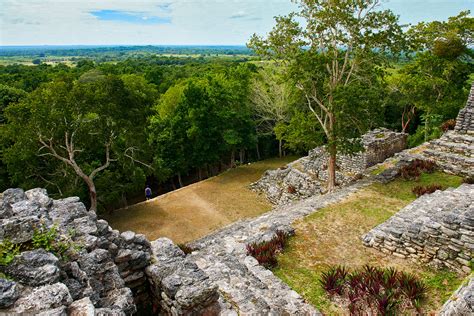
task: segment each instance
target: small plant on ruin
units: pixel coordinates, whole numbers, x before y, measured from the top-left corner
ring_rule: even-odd
[[[60,235],[57,225],[54,225],[49,228],[45,226],[42,226],[36,229],[35,230],[32,239],[32,244],[34,249],[42,248],[49,252],[53,253],[57,256],[61,258],[66,258],[65,254],[68,250],[72,250],[77,251],[80,247],[71,240],[71,236],[67,235]]]
[[[450,119],[446,121],[441,125],[441,130],[442,128],[443,132],[446,132],[450,130],[454,130],[454,129],[456,125],[456,120],[452,119]]]
[[[20,245],[12,243],[9,239],[5,239],[0,242],[0,266],[5,266],[9,265],[16,255],[20,254]]]
[[[186,255],[189,254],[191,254],[194,250],[195,252],[195,249],[185,244],[181,243],[177,245]]]
[[[297,191],[295,187],[291,185],[290,184],[287,188],[287,192],[291,194],[296,194]]]
[[[267,241],[251,243],[246,246],[247,250],[247,254],[252,256],[263,266],[270,269],[277,265],[277,254],[282,251],[287,243],[289,236],[287,233],[281,231],[277,231],[275,236],[271,240]]]
[[[340,266],[332,267],[327,271],[322,274],[320,282],[323,288],[331,298],[336,300],[346,307],[351,315],[395,315],[408,310],[415,310],[418,314],[420,304],[426,297],[427,288],[419,279],[408,273],[400,272],[393,268],[384,269],[366,265],[364,268],[351,272],[344,267]]]
[[[419,197],[426,194],[430,194],[438,190],[442,190],[442,186],[441,185],[433,184],[432,185],[424,186],[417,186],[412,189],[412,192],[418,197]]]

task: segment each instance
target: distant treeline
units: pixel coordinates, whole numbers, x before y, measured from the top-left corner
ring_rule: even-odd
[[[147,46],[4,46],[0,47],[0,56],[13,57],[13,56],[32,57],[63,56],[94,57],[104,54],[123,55],[127,55],[131,53],[161,54],[182,55],[253,55],[252,51],[244,46],[155,46],[149,45]]]

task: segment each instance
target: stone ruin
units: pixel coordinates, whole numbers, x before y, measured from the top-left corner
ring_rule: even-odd
[[[110,227],[106,221],[97,219],[96,214],[87,210],[77,197],[55,200],[48,197],[45,189],[35,189],[24,192],[20,189],[8,189],[0,195],[0,240],[23,246],[20,253],[7,265],[0,265],[0,271],[3,275],[0,279],[0,313],[12,314],[21,313],[43,315],[131,315],[147,305],[159,314],[186,315],[205,313],[216,314],[219,308],[217,301],[218,296],[216,287],[210,284],[207,277],[194,263],[186,261],[182,251],[165,238],[150,243],[144,235],[127,232],[120,233]],[[44,249],[32,249],[32,239],[36,230],[42,228],[48,230],[57,228],[61,240],[68,240],[73,247],[69,247],[63,256],[58,257]]]
[[[430,159],[435,160],[439,166],[443,168],[447,172],[472,177],[474,177],[474,85],[473,83],[466,106],[459,112],[454,130],[446,133],[439,139],[432,141],[428,144],[428,149],[423,151],[423,155]]]
[[[463,273],[470,273],[470,267],[474,252],[474,185],[464,184],[456,189],[449,189],[422,196],[397,213],[388,220],[374,228],[362,238],[365,245],[402,258],[409,258],[441,268],[446,268]]]
[[[280,169],[266,171],[260,180],[251,185],[251,189],[261,192],[264,192],[271,203],[280,205],[288,203],[295,200],[302,199],[321,194],[324,192],[328,175],[327,170],[328,154],[324,147],[317,147],[309,152],[308,156],[299,159]],[[363,151],[354,155],[339,155],[337,158],[336,180],[339,185],[343,186],[348,184],[361,178],[368,167],[373,166],[381,162],[406,148],[407,134],[394,132],[386,129],[376,129],[362,136]]]

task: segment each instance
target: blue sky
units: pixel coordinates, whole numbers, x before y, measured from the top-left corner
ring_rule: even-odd
[[[150,44],[173,45],[244,45],[253,33],[264,34],[270,30],[274,24],[273,16],[283,15],[295,10],[296,6],[289,0],[94,0],[0,0],[0,45],[50,45],[87,44],[94,45],[131,44],[146,45]],[[391,9],[399,15],[401,23],[416,23],[421,21],[444,20],[466,9],[474,10],[474,0],[383,0],[382,7]]]

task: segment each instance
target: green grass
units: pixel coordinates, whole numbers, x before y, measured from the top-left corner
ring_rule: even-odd
[[[372,186],[374,190],[386,196],[387,196],[405,201],[411,201],[417,198],[412,192],[412,189],[417,186],[425,186],[435,184],[439,184],[445,189],[449,187],[457,187],[461,185],[463,180],[461,177],[451,175],[444,173],[438,171],[430,174],[424,172],[420,177],[418,181],[409,181],[401,179],[400,178],[387,184],[375,184]]]
[[[409,261],[385,254],[375,249],[363,246],[360,237],[374,227],[382,223],[415,199],[415,195],[411,192],[412,188],[418,185],[440,184],[444,187],[458,187],[463,181],[460,177],[449,175],[439,172],[429,174],[423,174],[418,181],[407,181],[398,179],[388,184],[374,184],[358,192],[339,203],[326,207],[295,223],[296,236],[290,239],[287,248],[278,257],[278,267],[274,269],[274,273],[323,313],[327,315],[339,315],[348,313],[329,300],[319,283],[320,275],[332,265],[344,265],[351,269],[360,267],[366,264],[383,267],[394,267],[401,271],[406,271],[415,274],[423,280],[429,289],[428,298],[422,307],[427,314],[437,311],[451,294],[462,282],[463,278],[455,273],[447,271],[436,271]]]

